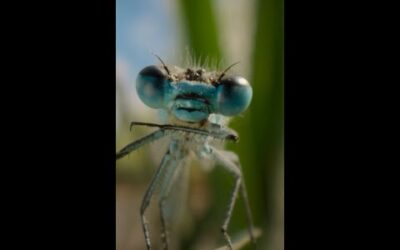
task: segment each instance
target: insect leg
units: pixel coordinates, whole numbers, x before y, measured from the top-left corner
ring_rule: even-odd
[[[168,169],[165,170],[167,171],[164,175],[165,179],[162,181],[161,188],[160,187],[161,192],[158,205],[159,204],[161,224],[162,238],[163,250],[168,250],[169,245],[169,241],[167,224],[166,215],[167,217],[166,211],[166,207],[165,207],[168,196],[173,185],[175,181],[175,176],[178,169],[177,168],[181,165],[176,157],[172,157],[171,161],[169,163]]]
[[[245,207],[246,214],[248,223],[250,238],[254,245],[256,244],[256,239],[254,231],[254,225],[252,217],[252,215],[248,198],[248,196],[244,180],[243,178],[241,188],[240,190]]]
[[[240,191],[243,197],[244,202],[248,221],[249,225],[249,231],[252,242],[255,243],[254,231],[251,213],[247,194],[240,165],[238,158],[234,153],[227,151],[219,150],[211,147],[213,157],[216,161],[218,163],[227,170],[234,176],[235,180],[235,186],[231,194],[230,201],[228,205],[228,210],[225,217],[221,230],[228,244],[229,249],[233,250],[231,240],[227,232],[228,225],[230,221],[232,214],[233,209],[239,192]]]
[[[174,240],[173,245],[169,244],[166,249],[179,249],[179,237],[182,231],[181,224],[184,212],[187,197],[188,185],[190,170],[190,165],[188,165],[188,160],[185,155],[178,151],[173,160],[177,163],[172,163],[173,167],[169,168],[170,173],[169,178],[165,178],[161,186],[161,192],[159,202],[162,223],[164,223],[164,227],[163,232],[167,237],[168,244],[171,240]],[[169,230],[175,230],[173,237],[169,237]]]
[[[223,128],[218,124],[211,123],[209,129],[206,130],[202,129],[193,128],[184,126],[165,124],[159,124],[143,122],[132,122],[131,125],[131,129],[133,125],[134,126],[142,126],[157,127],[163,130],[168,131],[166,130],[173,132],[179,131],[197,134],[208,136],[215,138],[236,142],[239,140],[239,137],[235,131],[231,129],[227,128]]]
[[[244,203],[246,214],[251,241],[255,244],[256,244],[255,235],[254,231],[255,231],[253,222],[252,215],[249,203],[248,196],[244,180],[243,178],[242,181],[240,191]],[[230,151],[221,150],[220,153],[221,154],[227,159],[233,162],[240,170],[241,172],[241,163],[240,165],[239,157],[234,153]]]
[[[159,205],[161,222],[161,234],[162,232],[161,238],[163,246],[162,247],[163,250],[168,250],[169,243],[169,239],[168,234],[167,225],[165,217],[165,212],[164,208],[166,199],[160,199]]]
[[[160,178],[163,176],[164,172],[168,167],[171,161],[170,150],[168,150],[166,154],[164,156],[158,169],[156,173],[152,179],[143,199],[140,211],[142,225],[144,233],[146,244],[148,250],[151,250],[151,245],[147,223],[147,221],[144,215],[145,212],[150,203],[151,199],[156,187],[157,187],[160,182]]]
[[[116,160],[117,160],[125,156],[131,152],[141,147],[146,144],[151,142],[157,140],[166,135],[166,132],[163,130],[158,130],[129,144],[122,149],[118,152],[116,154]]]
[[[248,232],[242,231],[236,235],[234,236],[233,245],[232,245],[234,250],[238,250],[243,248],[245,246],[250,242],[251,242],[251,238]],[[254,228],[254,236],[257,238],[261,236],[262,234],[262,230],[259,228]],[[213,250],[228,250],[228,247],[224,246],[223,246]]]

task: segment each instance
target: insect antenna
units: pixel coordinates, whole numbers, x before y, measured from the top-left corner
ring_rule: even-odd
[[[239,61],[237,62],[236,62],[232,64],[223,71],[219,77],[217,81],[219,82],[223,77],[224,75],[225,77],[225,73],[231,68],[236,65],[240,63],[240,61]]]
[[[162,63],[163,67],[166,71],[169,77],[171,77],[170,71],[166,65],[163,61],[159,56],[152,52],[151,53],[156,57],[157,57],[158,60]]]

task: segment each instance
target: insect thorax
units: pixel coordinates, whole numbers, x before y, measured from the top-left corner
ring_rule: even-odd
[[[204,151],[204,147],[208,145],[212,145],[219,148],[223,147],[224,143],[223,139],[216,139],[211,136],[204,135],[181,131],[177,131],[170,134],[171,141],[176,141],[180,146],[180,150],[187,152],[191,151],[197,155]],[[166,120],[166,123],[171,124],[193,128],[207,131],[214,132],[222,131],[227,125],[229,121],[229,118],[221,115],[215,114],[211,114],[208,119],[203,122],[195,123],[191,123],[185,122],[175,118],[173,115],[168,116],[168,120]]]

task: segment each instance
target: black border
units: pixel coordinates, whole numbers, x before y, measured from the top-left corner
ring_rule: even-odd
[[[363,28],[370,27],[367,19],[362,19],[361,14],[371,13],[361,9],[356,4],[323,2],[285,1],[285,166],[285,249],[342,249],[348,247],[359,249],[361,245],[371,245],[378,237],[371,218],[375,216],[377,210],[371,211],[375,204],[370,192],[371,185],[375,188],[379,187],[376,176],[381,165],[375,162],[379,150],[371,150],[375,143],[370,139],[376,128],[371,126],[375,117],[371,109],[364,110],[371,105],[364,102],[372,96],[365,92],[374,72],[368,64],[376,59],[365,55],[377,45],[370,44],[373,40],[371,33],[365,34]],[[370,166],[375,167],[375,171],[370,172]]]
[[[9,224],[4,224],[5,231],[12,234],[11,245],[57,249],[115,249],[115,26],[115,1],[104,2],[71,4],[63,2],[41,5],[34,3],[4,9],[19,10],[7,24],[13,32],[3,35],[11,42],[4,52],[11,52],[11,59],[4,59],[6,66],[18,66],[10,80],[3,82],[3,100],[12,99],[4,105],[11,127],[3,130],[4,138],[10,135],[10,142],[6,142],[2,172],[5,195],[2,207],[8,209],[3,215],[4,219],[11,219]],[[365,128],[374,119],[374,115],[359,124],[355,121],[362,111],[359,96],[368,96],[364,91],[365,83],[372,74],[366,65],[374,59],[362,55],[371,48],[385,46],[371,43],[372,33],[367,31],[361,39],[355,39],[365,21],[357,15],[362,10],[347,3],[291,1],[285,0],[285,249],[342,249],[344,245],[359,248],[362,243],[369,244],[378,238],[371,222],[378,211],[370,211],[377,198],[369,195],[374,191],[368,184],[378,188],[378,181],[374,175],[380,171],[367,172],[367,167],[380,155],[367,149],[372,146]],[[356,237],[357,233],[363,233],[363,237]],[[377,129],[370,128],[368,134]],[[376,24],[378,28],[385,26]]]
[[[9,245],[28,248],[71,249],[115,249],[115,94],[115,1],[91,3],[87,2],[72,3],[62,2],[21,4],[4,9],[20,11],[13,13],[8,25],[13,25],[11,34],[3,34],[14,43],[6,49],[11,53],[10,60],[5,60],[9,66],[17,67],[11,78],[4,86],[14,88],[3,92],[4,99],[9,98],[7,108],[13,116],[6,121],[11,121],[13,130],[5,130],[5,136],[10,136],[10,142],[6,144],[10,152],[5,154],[5,161],[10,161],[3,170],[3,182],[9,201],[3,201],[4,207],[11,208],[3,214],[5,219],[10,219],[9,225],[3,224],[5,230],[15,238],[5,237],[11,241]]]

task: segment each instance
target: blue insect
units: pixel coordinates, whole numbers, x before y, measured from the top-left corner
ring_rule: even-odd
[[[182,169],[189,167],[189,159],[193,154],[200,159],[210,159],[220,166],[224,167],[234,180],[235,184],[231,194],[225,217],[221,227],[222,234],[229,249],[233,249],[232,241],[227,232],[235,202],[240,192],[244,202],[248,223],[250,239],[255,243],[256,233],[254,227],[241,167],[238,156],[234,152],[223,150],[215,144],[222,141],[229,141],[234,142],[238,141],[238,134],[226,126],[230,117],[238,115],[247,109],[252,99],[252,88],[247,80],[240,76],[227,75],[227,72],[234,64],[221,72],[215,71],[206,71],[203,67],[182,69],[175,66],[168,66],[157,56],[162,65],[144,67],[137,76],[136,89],[141,100],[151,108],[164,110],[168,115],[167,123],[162,125],[142,122],[132,122],[130,127],[141,125],[159,128],[156,131],[127,145],[116,154],[117,160],[145,145],[166,136],[170,138],[169,146],[144,196],[140,211],[141,219],[146,245],[148,250],[152,249],[147,221],[145,215],[146,210],[156,189],[160,189],[160,193],[158,203],[160,211],[163,249],[168,249],[170,245],[167,232],[165,203],[171,191],[171,187],[176,179],[176,173]]]

